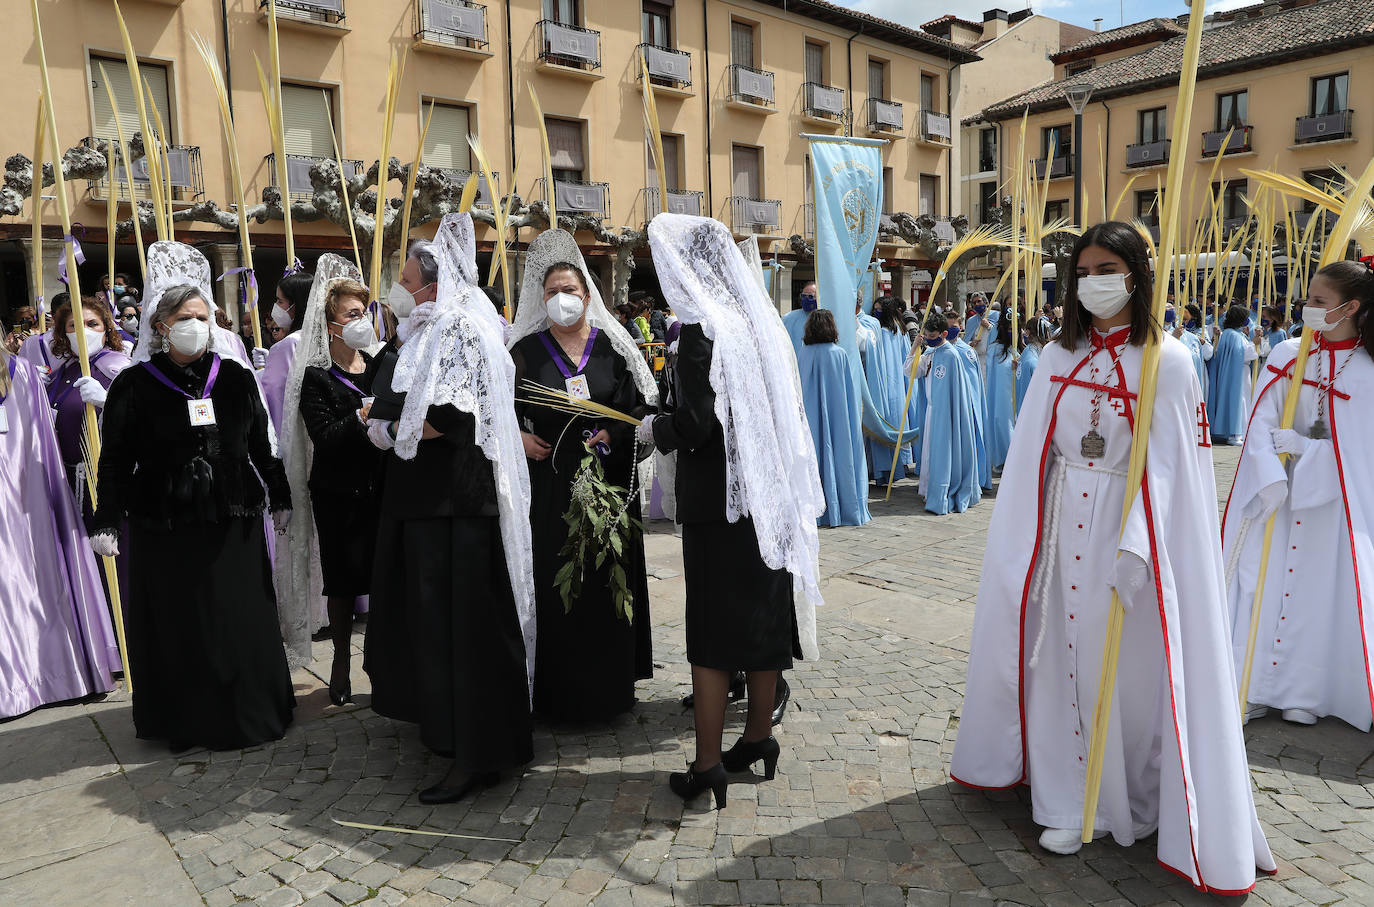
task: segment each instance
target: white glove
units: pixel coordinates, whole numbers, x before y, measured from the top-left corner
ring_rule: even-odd
[[[1145,587],[1150,577],[1150,570],[1146,562],[1135,553],[1122,551],[1118,556],[1108,576],[1107,585],[1116,589],[1123,606],[1129,610],[1134,594]]]
[[[641,444],[647,444],[651,445],[654,443],[653,424],[656,417],[653,414],[643,419],[636,429],[636,441]]]
[[[265,348],[257,347],[251,351],[251,359],[254,369],[261,370],[266,367],[268,355],[269,351]]]
[[[397,333],[403,344],[430,320],[434,310],[434,302],[426,302],[416,306],[408,317],[399,321]]]
[[[84,403],[90,404],[98,408],[104,407],[107,396],[107,391],[95,377],[81,377],[74,384]]]
[[[114,557],[119,554],[118,539],[117,534],[113,532],[102,532],[90,537],[93,552],[99,557]]]
[[[1304,454],[1311,443],[1310,439],[1291,429],[1273,429],[1272,434],[1272,440],[1276,453],[1287,454],[1300,457]]]
[[[285,533],[292,517],[292,510],[280,510],[272,513],[272,518],[275,530],[279,534]]]
[[[394,448],[395,440],[390,433],[391,421],[381,420],[373,420],[368,422],[367,435],[372,444],[380,450],[386,451]]]

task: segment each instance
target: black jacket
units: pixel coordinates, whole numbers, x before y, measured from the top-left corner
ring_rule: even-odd
[[[713,344],[697,324],[684,324],[679,339],[673,394],[675,404],[671,411],[655,420],[653,424],[655,445],[663,453],[678,451],[676,481],[677,521],[681,523],[714,522],[725,520],[726,459],[722,428],[714,412],[715,394],[709,381]]]
[[[187,396],[163,385],[142,365],[132,365],[117,376],[110,387],[102,419],[102,445],[98,481],[98,508],[91,526],[93,531],[116,530],[125,519],[164,529],[260,514],[269,500],[271,511],[291,509],[291,494],[282,463],[271,451],[268,422],[254,375],[233,360],[223,359],[211,395],[217,421],[213,426],[191,426]],[[213,363],[208,354],[186,367],[177,366],[166,353],[154,354],[150,363],[178,387],[197,397],[201,394]]]
[[[300,413],[313,447],[313,455],[309,483],[312,493],[325,493],[336,497],[357,499],[370,497],[379,485],[382,454],[368,439],[366,425],[356,416],[362,401],[360,396],[323,368],[309,366],[304,372],[300,400]],[[347,375],[348,379],[364,394],[370,394],[370,374],[366,371],[360,375]]]

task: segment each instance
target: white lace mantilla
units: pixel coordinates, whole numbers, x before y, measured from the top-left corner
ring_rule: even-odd
[[[560,262],[569,262],[578,268],[589,291],[589,300],[586,313],[587,323],[605,334],[618,354],[627,362],[640,392],[652,407],[658,404],[658,389],[652,370],[648,367],[642,352],[623,326],[608,310],[592,279],[584,258],[572,234],[563,229],[549,229],[539,234],[531,243],[527,252],[510,346],[527,336],[547,329],[549,325],[545,304],[543,280],[549,267]]]
[[[403,345],[394,373],[392,389],[406,393],[406,401],[396,429],[395,453],[406,460],[415,457],[429,407],[451,405],[475,418],[475,441],[492,464],[498,501],[500,527],[508,573],[525,644],[529,689],[532,695],[536,643],[529,476],[514,404],[515,368],[506,347],[510,326],[476,285],[475,246],[471,218],[466,214],[447,214],[436,233],[439,273],[435,312],[427,324]]]
[[[659,281],[682,322],[699,325],[714,345],[709,380],[716,395],[715,412],[723,430],[726,453],[726,516],[731,523],[746,515],[753,520],[763,561],[770,569],[785,569],[794,576],[796,616],[805,658],[818,658],[814,608],[820,604],[817,518],[825,509],[814,444],[805,414],[795,355],[778,313],[723,224],[710,218],[660,213],[649,225],[651,249]]]

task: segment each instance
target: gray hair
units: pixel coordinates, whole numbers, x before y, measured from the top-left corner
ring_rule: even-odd
[[[205,303],[208,311],[213,318],[214,308],[210,301],[206,299],[200,287],[193,284],[173,286],[163,292],[156,304],[153,323],[167,323],[165,320],[175,315],[184,305],[193,300],[199,300]]]
[[[427,284],[436,283],[439,275],[439,270],[434,243],[424,240],[416,240],[411,244],[407,257],[417,260],[422,280]]]

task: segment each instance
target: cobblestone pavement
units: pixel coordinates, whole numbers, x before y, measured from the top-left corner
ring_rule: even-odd
[[[0,726],[0,904],[301,904],[585,904],[645,906],[676,904],[1142,904],[1214,901],[1155,864],[1153,839],[1127,849],[1099,841],[1068,858],[1039,851],[1025,791],[985,794],[951,784],[946,773],[957,727],[972,606],[991,501],[962,516],[938,518],[921,513],[914,487],[899,485],[890,504],[875,501],[872,525],[821,534],[828,606],[821,617],[822,659],[789,673],[795,701],[779,734],[784,750],[776,780],[732,783],[726,810],[711,812],[707,796],[686,807],[666,788],[666,772],[681,769],[693,745],[690,718],[676,702],[688,685],[674,538],[659,532],[649,542],[656,612],[656,677],[640,685],[640,704],[610,726],[537,728],[535,759],[523,774],[458,805],[424,808],[413,796],[444,768],[421,744],[413,727],[378,717],[365,705],[326,709],[317,674],[298,674],[299,718],[283,741],[244,751],[174,756],[133,738],[127,697],[44,710]],[[1248,898],[1253,904],[1374,903],[1374,780],[1369,737],[1331,719],[1304,729],[1266,718],[1247,728],[1259,813],[1281,868]],[[422,829],[489,839],[423,836],[343,827],[334,820]],[[1217,449],[1219,476],[1234,470],[1235,451]],[[727,729],[727,744],[743,722],[739,711]],[[354,690],[367,689],[359,669]]]

